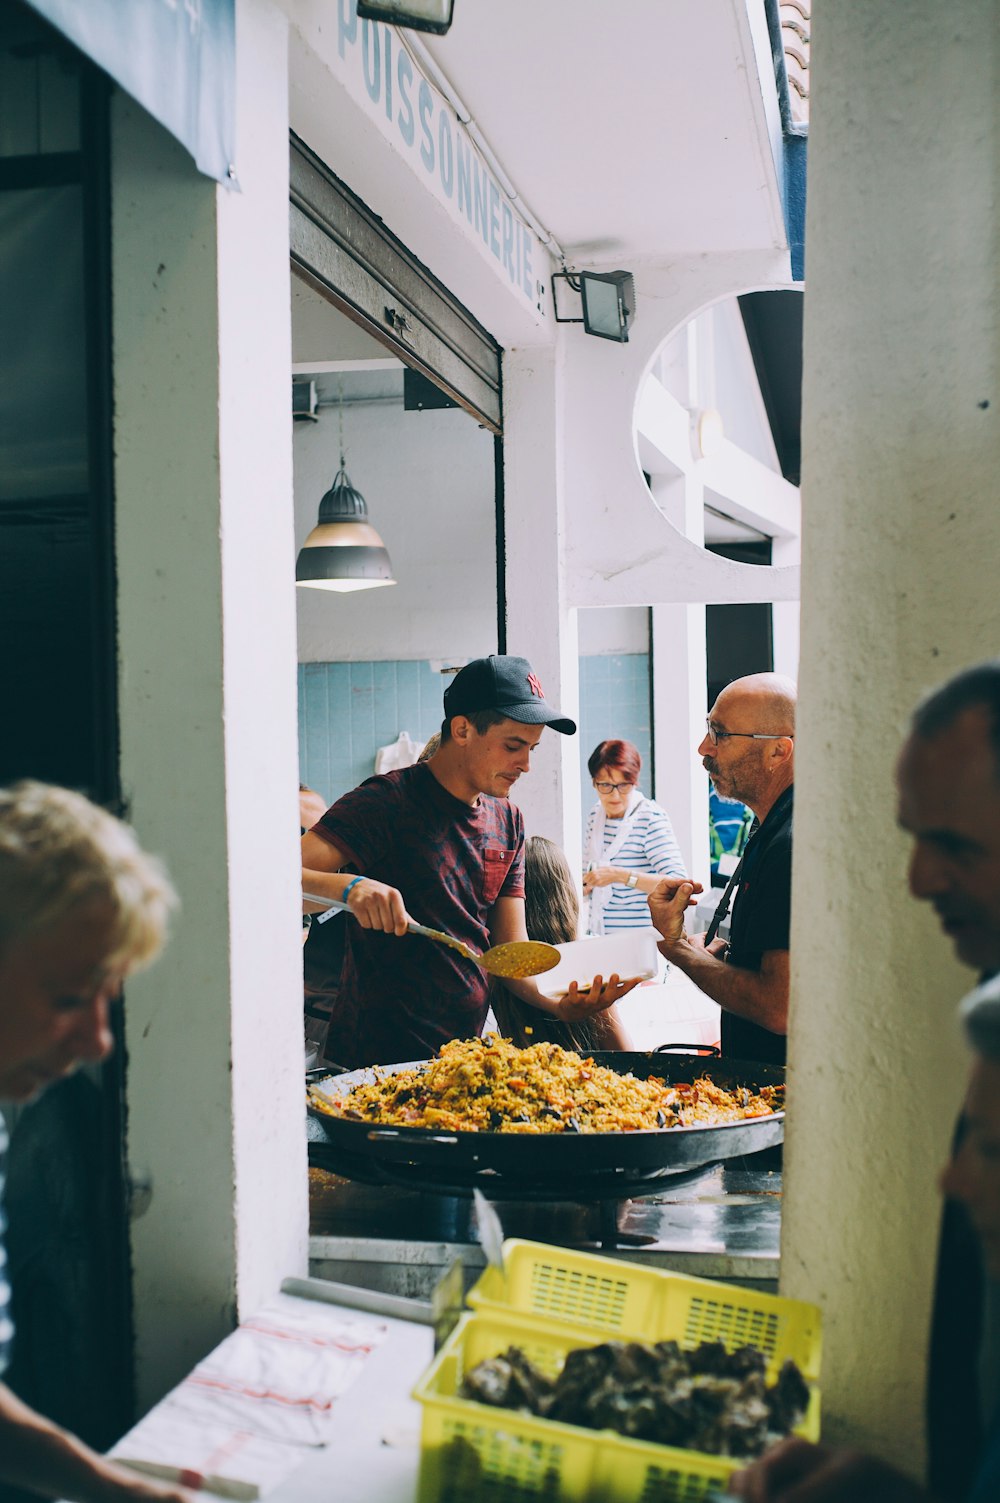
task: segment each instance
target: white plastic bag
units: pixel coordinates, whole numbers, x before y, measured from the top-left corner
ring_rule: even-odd
[[[416,764],[422,749],[422,744],[413,740],[406,730],[400,732],[396,741],[387,746],[379,748],[375,757],[375,775]]]

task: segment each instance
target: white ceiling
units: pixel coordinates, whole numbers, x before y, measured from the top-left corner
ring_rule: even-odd
[[[753,46],[754,26],[766,36],[763,0],[545,0],[455,0],[455,21],[446,37],[433,38],[410,33],[461,99],[523,201],[576,265],[672,261],[678,255],[720,254],[783,244],[782,215],[768,133],[776,107],[771,77],[761,82]],[[293,358],[299,371],[311,363],[367,361],[388,352],[293,278]],[[327,401],[341,388],[349,401],[371,398],[371,378],[358,370],[323,386]],[[709,539],[733,541],[745,535],[728,519],[706,516]]]
[[[455,20],[446,37],[421,39],[432,58],[460,96],[525,202],[571,257],[585,263],[661,258],[673,253],[724,252],[774,244],[781,233],[780,207],[748,14],[763,20],[763,0],[536,0],[455,0]]]

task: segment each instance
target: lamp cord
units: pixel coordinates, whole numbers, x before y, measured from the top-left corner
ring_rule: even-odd
[[[340,468],[343,472],[345,468],[344,436],[343,427],[343,378],[342,373],[338,373],[338,410],[339,432],[340,464]]]

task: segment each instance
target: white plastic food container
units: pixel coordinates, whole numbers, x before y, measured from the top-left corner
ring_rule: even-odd
[[[658,933],[651,927],[597,937],[590,937],[556,946],[562,956],[557,966],[535,978],[539,989],[546,997],[558,999],[568,991],[571,982],[576,981],[581,990],[587,990],[598,973],[606,980],[615,972],[621,981],[637,977],[644,980],[657,977],[659,968]]]

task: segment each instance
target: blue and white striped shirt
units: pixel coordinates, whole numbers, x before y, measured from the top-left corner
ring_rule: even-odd
[[[11,1292],[7,1274],[7,1263],[4,1236],[6,1225],[3,1209],[3,1196],[5,1185],[8,1137],[4,1120],[0,1115],[0,1376],[5,1371],[10,1362],[14,1331],[10,1312]]]
[[[626,840],[607,864],[644,874],[686,876],[685,866],[668,814],[652,800],[644,799],[631,816]],[[618,930],[652,927],[646,893],[616,883],[611,886],[610,895],[603,907],[603,924],[598,932],[591,923],[591,932],[609,933]],[[621,819],[605,819],[604,846],[605,852],[619,836]],[[589,851],[595,821],[600,805],[595,805],[589,816],[583,850]]]

